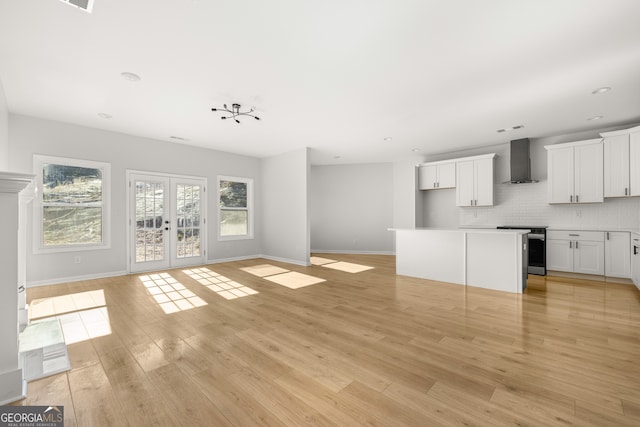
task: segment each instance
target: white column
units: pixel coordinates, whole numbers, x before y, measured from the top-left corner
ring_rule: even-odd
[[[24,396],[25,384],[19,363],[18,340],[19,327],[18,322],[18,308],[19,270],[20,260],[25,254],[19,254],[19,250],[25,247],[24,242],[19,244],[19,235],[26,236],[20,229],[20,192],[32,183],[34,176],[32,175],[4,172],[0,172],[0,318],[0,405],[20,399]]]

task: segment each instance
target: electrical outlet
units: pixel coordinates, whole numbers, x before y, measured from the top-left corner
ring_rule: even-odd
[[[75,264],[80,264],[81,262],[81,256],[75,256],[74,261]]]

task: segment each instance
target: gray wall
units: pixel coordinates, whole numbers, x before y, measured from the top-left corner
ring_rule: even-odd
[[[373,164],[336,165],[328,166],[312,166],[311,171],[311,244],[312,252],[342,252],[385,253],[393,252],[393,234],[387,230],[394,225],[394,166],[390,163]],[[402,187],[404,191],[414,192],[413,187]],[[406,176],[403,183],[409,186],[411,179]],[[404,205],[411,205],[410,201]]]
[[[253,178],[255,195],[259,195],[262,190],[259,159],[172,143],[149,139],[29,117],[9,114],[9,155],[12,172],[33,173],[33,154],[39,154],[107,162],[111,164],[112,187],[111,200],[111,249],[82,252],[82,264],[74,264],[75,252],[44,254],[32,254],[32,236],[29,237],[27,263],[28,267],[27,282],[32,285],[65,281],[72,279],[121,274],[126,271],[127,220],[125,175],[127,169],[207,177],[209,189],[215,189],[218,174]],[[216,194],[215,190],[208,192],[208,260],[219,260],[253,256],[262,254],[260,213],[262,209],[260,197],[255,197],[255,238],[247,240],[217,241]]]
[[[0,79],[0,171],[4,171],[9,170],[9,163],[8,159],[9,145],[8,129],[9,127],[9,116],[4,89]]]
[[[309,158],[307,148],[280,155],[262,159],[262,177],[263,184],[261,196],[263,209],[261,217],[263,234],[263,254],[267,257],[302,265],[309,265],[310,240],[309,209]]]

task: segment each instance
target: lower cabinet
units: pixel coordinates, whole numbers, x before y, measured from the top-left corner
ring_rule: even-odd
[[[596,275],[605,275],[605,232],[583,231],[561,231],[551,230],[547,232],[547,269],[551,270]]]
[[[631,236],[629,232],[605,232],[605,276],[610,277],[627,278],[631,278]]]

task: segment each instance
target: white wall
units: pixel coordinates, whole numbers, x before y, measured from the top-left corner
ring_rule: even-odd
[[[417,170],[415,161],[409,162],[398,162],[393,164],[393,228],[413,228],[416,224],[417,218],[422,218],[422,206],[417,204],[419,192],[417,189]]]
[[[261,217],[262,229],[263,253],[266,257],[303,265],[309,265],[310,243],[309,204],[309,170],[310,166],[308,149],[305,148],[280,155],[262,159],[262,173],[261,178],[263,183],[261,195],[263,209]]]
[[[325,251],[387,253],[393,252],[393,233],[386,230],[394,225],[394,166],[390,163],[368,164],[317,166],[311,167],[311,245],[313,253]],[[410,192],[414,192],[414,187],[410,187]],[[410,184],[407,177],[406,185]]]
[[[9,124],[9,116],[5,93],[1,79],[0,81],[0,171],[4,171],[9,170],[9,162],[8,158],[9,152],[8,132]]]
[[[255,199],[256,238],[248,240],[228,241],[218,241],[216,221],[216,187],[218,174],[254,178],[256,195],[261,191],[259,159],[133,136],[18,115],[9,114],[9,154],[12,170],[18,172],[33,173],[33,154],[39,154],[107,162],[111,164],[112,185],[111,206],[111,249],[88,251],[82,253],[82,263],[74,264],[74,252],[36,255],[32,253],[32,237],[29,238],[27,283],[32,285],[57,282],[80,278],[119,274],[126,270],[127,221],[125,170],[149,171],[206,177],[208,182],[208,241],[207,256],[209,260],[215,260],[258,255],[262,252],[260,222],[261,200]]]
[[[474,226],[517,225],[545,225],[553,227],[585,228],[634,229],[640,228],[640,198],[614,199],[605,199],[604,203],[572,205],[548,205],[547,200],[547,156],[544,146],[553,144],[597,138],[601,132],[632,127],[632,124],[610,128],[531,140],[532,178],[541,182],[530,184],[502,184],[510,178],[509,163],[509,142],[483,148],[433,156],[424,161],[433,161],[493,152],[497,153],[495,164],[495,205],[491,207],[463,208],[455,207],[455,199],[448,203],[440,192],[448,191],[454,194],[456,190],[423,191],[419,202],[422,206],[424,213],[422,219],[424,226]]]

